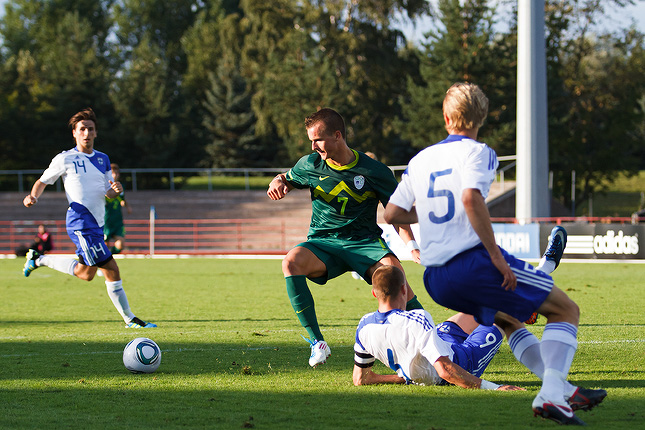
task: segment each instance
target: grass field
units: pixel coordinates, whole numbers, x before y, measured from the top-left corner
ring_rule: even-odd
[[[354,331],[360,316],[376,308],[368,286],[346,274],[324,286],[312,286],[321,326],[333,351],[328,363],[314,370],[307,365],[309,347],[300,337],[302,331],[287,299],[279,260],[180,259],[176,260],[127,259],[118,261],[133,311],[143,318],[160,324],[156,330],[126,330],[105,292],[102,277],[87,283],[42,267],[26,279],[21,275],[22,260],[1,260],[0,268],[0,428],[82,428],[119,429],[193,428],[224,429],[496,429],[555,428],[555,423],[532,417],[531,404],[540,382],[515,361],[506,342],[483,376],[488,380],[525,386],[526,392],[496,392],[448,387],[394,386],[354,387],[351,382]],[[606,388],[610,394],[603,404],[589,413],[577,413],[590,427],[608,429],[645,428],[645,325],[643,318],[645,264],[579,264],[565,261],[555,273],[555,280],[582,308],[578,351],[571,370],[571,381],[584,386]],[[163,352],[160,370],[150,375],[130,375],[122,365],[122,350],[129,340],[142,335],[156,340]],[[404,262],[412,285],[437,323],[453,313],[432,303],[421,283],[422,267]],[[544,319],[529,329],[541,336]],[[387,372],[382,365],[376,371]]]

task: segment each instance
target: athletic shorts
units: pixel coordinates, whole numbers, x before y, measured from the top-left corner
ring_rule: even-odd
[[[113,225],[111,226],[107,224],[105,224],[103,228],[104,236],[104,238],[106,241],[112,238],[116,237],[120,237],[125,238],[125,229],[123,224],[117,225]]]
[[[460,366],[475,376],[480,377],[497,352],[503,341],[503,333],[495,326],[479,326],[469,335],[462,330],[458,325],[450,321],[445,321],[437,326],[437,332],[439,337],[450,344],[454,354],[452,361]],[[444,380],[440,385],[448,384]]]
[[[310,250],[325,264],[327,271],[327,275],[316,278],[308,278],[313,282],[322,285],[329,280],[349,271],[354,271],[360,274],[371,286],[371,279],[366,276],[368,269],[388,254],[393,254],[383,239],[378,238],[355,240],[350,240],[331,238],[312,238],[304,242],[297,245]]]
[[[473,315],[480,324],[491,326],[494,322],[494,317],[497,311],[502,311],[522,321],[526,321],[540,306],[552,290],[553,280],[549,275],[534,268],[528,263],[514,257],[500,248],[505,259],[518,279],[515,291],[507,291],[502,287],[503,277],[491,261],[489,254],[481,244],[455,256],[442,266],[427,267],[424,274],[424,282],[426,289],[436,303],[451,309]]]
[[[105,242],[102,228],[92,228],[80,230],[67,230],[69,236],[72,241],[77,247],[76,252],[80,259],[81,263],[90,266],[100,266],[111,259],[112,255]]]

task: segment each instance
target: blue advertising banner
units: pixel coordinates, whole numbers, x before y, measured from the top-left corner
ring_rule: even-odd
[[[517,258],[526,259],[539,259],[542,253],[540,243],[540,226],[536,224],[521,225],[517,224],[505,224],[493,223],[493,229],[497,244],[502,248]]]

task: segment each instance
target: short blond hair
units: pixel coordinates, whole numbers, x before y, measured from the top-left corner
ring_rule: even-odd
[[[469,83],[459,82],[452,85],[446,93],[443,103],[443,114],[450,119],[450,130],[469,130],[478,129],[483,125],[488,113],[489,100],[481,89],[477,85]]]

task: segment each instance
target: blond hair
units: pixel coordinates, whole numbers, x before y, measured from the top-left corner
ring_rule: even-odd
[[[449,133],[452,130],[470,130],[479,129],[483,124],[487,116],[489,103],[488,99],[481,89],[477,85],[469,83],[459,82],[452,85],[446,93],[443,103],[443,113],[450,121],[450,125],[445,126]]]

